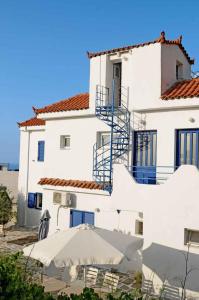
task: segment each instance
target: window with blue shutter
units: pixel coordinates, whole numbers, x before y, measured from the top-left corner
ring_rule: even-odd
[[[34,193],[28,193],[28,207],[31,208],[35,208],[36,204],[36,194]]]
[[[94,225],[94,214],[93,212],[83,211],[75,210],[71,210],[70,213],[70,227],[78,226],[78,225],[86,223],[89,224]]]
[[[45,143],[44,141],[38,141],[38,161],[44,161],[44,157]]]
[[[192,129],[183,129],[177,130],[176,139],[176,166],[178,167],[185,164],[194,165],[199,168],[199,130],[198,128]]]
[[[90,212],[84,212],[84,218],[83,223],[88,224],[94,225],[94,213]]]
[[[156,184],[156,167],[157,145],[157,131],[153,131],[151,130],[149,131],[135,131],[134,134],[134,156],[133,160],[134,160],[132,171],[134,177],[138,183],[149,184]]]

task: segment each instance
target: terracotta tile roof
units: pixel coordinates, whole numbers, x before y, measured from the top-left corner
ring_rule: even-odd
[[[199,78],[193,78],[195,79],[181,81],[176,83],[161,96],[162,99],[165,100],[185,98],[188,98],[199,97]]]
[[[35,117],[33,118],[32,118],[28,120],[21,122],[19,122],[17,123],[19,127],[32,126],[40,126],[45,125],[45,120],[40,119],[36,117]]]
[[[93,181],[89,181],[73,180],[68,180],[56,178],[41,178],[38,184],[43,185],[61,186],[69,186],[73,187],[89,189],[94,190],[92,189],[102,190],[103,188],[103,186],[102,185],[97,183]]]
[[[36,114],[43,113],[59,112],[64,111],[81,110],[88,109],[89,107],[89,94],[87,93],[83,93],[85,94],[79,94],[74,96],[67,99],[62,100],[58,102],[52,104],[39,109],[33,108]]]
[[[175,40],[166,40],[165,35],[165,31],[161,32],[161,36],[157,39],[153,41],[142,43],[134,45],[126,46],[118,48],[114,48],[109,50],[106,50],[98,52],[87,52],[88,57],[91,58],[102,55],[107,54],[113,54],[122,51],[127,51],[136,48],[147,46],[149,45],[158,43],[170,45],[178,45],[179,47],[182,51],[189,62],[190,64],[194,64],[194,60],[190,58],[188,54],[182,44],[182,36]]]

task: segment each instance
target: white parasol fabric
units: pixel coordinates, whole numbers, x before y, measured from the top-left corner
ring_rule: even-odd
[[[116,231],[111,231],[86,224],[83,224],[64,231],[59,231],[45,239],[37,242],[35,244],[28,246],[23,249],[24,255],[38,260],[46,266],[48,266],[53,262],[57,268],[66,266],[69,267],[75,265],[110,264],[118,264],[125,258],[129,260],[133,252],[138,250],[142,247],[143,239],[127,235],[126,235]]]

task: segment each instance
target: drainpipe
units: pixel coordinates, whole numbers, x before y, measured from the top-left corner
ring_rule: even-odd
[[[27,166],[26,181],[26,185],[25,200],[25,209],[24,211],[25,213],[24,226],[27,226],[27,208],[28,196],[29,180],[29,165],[30,149],[30,131],[28,131],[28,144],[27,159]],[[27,127],[26,126],[25,131],[27,131]]]
[[[111,114],[112,112],[111,121],[111,135],[110,152],[110,181],[109,183],[112,188],[112,168],[113,164],[112,160],[113,152],[113,128],[114,112],[114,97],[115,87],[115,83],[113,79],[112,84],[112,101]],[[111,192],[109,191],[110,195],[112,191]]]

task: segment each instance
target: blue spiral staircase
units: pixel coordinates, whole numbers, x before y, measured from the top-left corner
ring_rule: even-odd
[[[110,126],[110,140],[111,141],[101,146],[97,142],[94,146],[93,153],[93,177],[96,182],[103,184],[103,188],[111,193],[112,191],[112,175],[113,163],[117,162],[124,157],[125,154],[128,153],[129,148],[130,128],[130,114],[125,104],[122,103],[122,96],[126,98],[128,97],[126,92],[124,93],[120,93],[121,97],[119,106],[115,106],[114,91],[114,83],[113,81],[112,96],[112,101],[110,101],[109,93],[109,89],[105,87],[98,85],[96,88],[96,106],[95,113],[98,118]]]

